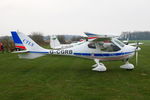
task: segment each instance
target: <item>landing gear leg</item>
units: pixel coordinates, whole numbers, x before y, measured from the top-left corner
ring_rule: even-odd
[[[133,70],[134,69],[134,65],[128,62],[130,61],[126,60],[124,65],[122,65],[119,67],[125,69],[129,70]]]
[[[91,66],[94,68],[98,66],[99,65],[95,64]]]
[[[103,63],[99,63],[99,59],[95,59],[93,60],[97,63],[91,67],[96,67],[91,70],[95,71],[106,71],[106,68],[104,64]]]

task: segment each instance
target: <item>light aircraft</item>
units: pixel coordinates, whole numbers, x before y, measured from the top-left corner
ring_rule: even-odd
[[[95,36],[95,34],[93,38],[92,37],[93,34],[86,34],[87,36],[91,35],[90,39],[92,40],[81,43],[78,45],[72,47],[60,49],[46,49],[40,46],[31,39],[31,38],[20,32],[12,31],[11,33],[15,44],[22,46],[22,48],[24,48],[27,50],[20,51],[16,51],[13,53],[19,53],[19,58],[32,59],[37,58],[43,56],[47,54],[58,55],[66,55],[70,56],[86,58],[94,60],[96,64],[95,64],[91,67],[95,67],[91,70],[98,71],[106,71],[106,66],[102,63],[99,62],[106,61],[113,61],[118,60],[123,61],[126,63],[123,65],[119,67],[121,68],[130,70],[134,69],[134,65],[130,63],[129,64],[129,59],[133,57],[135,54],[138,55],[138,51],[141,49],[138,46],[138,42],[136,46],[136,47],[128,45],[126,45],[114,37],[110,37],[105,35],[104,36],[100,35]],[[138,56],[136,56],[136,61],[137,63]]]

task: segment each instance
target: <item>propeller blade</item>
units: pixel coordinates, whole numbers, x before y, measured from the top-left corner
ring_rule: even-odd
[[[130,44],[129,43],[129,36],[127,39],[127,44],[126,45]]]
[[[139,45],[139,41],[137,41],[136,49],[138,49]]]
[[[136,66],[138,66],[138,51],[136,51]]]
[[[135,48],[136,58],[136,66],[138,66],[138,53],[139,41],[137,41],[136,50]]]

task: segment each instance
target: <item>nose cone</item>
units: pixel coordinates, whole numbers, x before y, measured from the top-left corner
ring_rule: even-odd
[[[134,47],[135,52],[136,51],[140,51],[142,49],[139,47]]]
[[[132,51],[130,52],[136,51],[140,51],[141,49],[139,46],[138,48],[134,46],[127,45],[122,49],[127,52]]]
[[[140,47],[130,46],[129,46],[128,50],[135,51],[140,51],[142,49]]]

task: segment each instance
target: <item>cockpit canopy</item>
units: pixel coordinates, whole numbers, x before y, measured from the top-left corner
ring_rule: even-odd
[[[94,49],[99,48],[101,51],[106,52],[115,52],[121,50],[121,48],[122,48],[126,45],[119,40],[115,38],[106,38],[108,39],[104,39],[94,42],[90,42],[88,45],[89,48]]]

